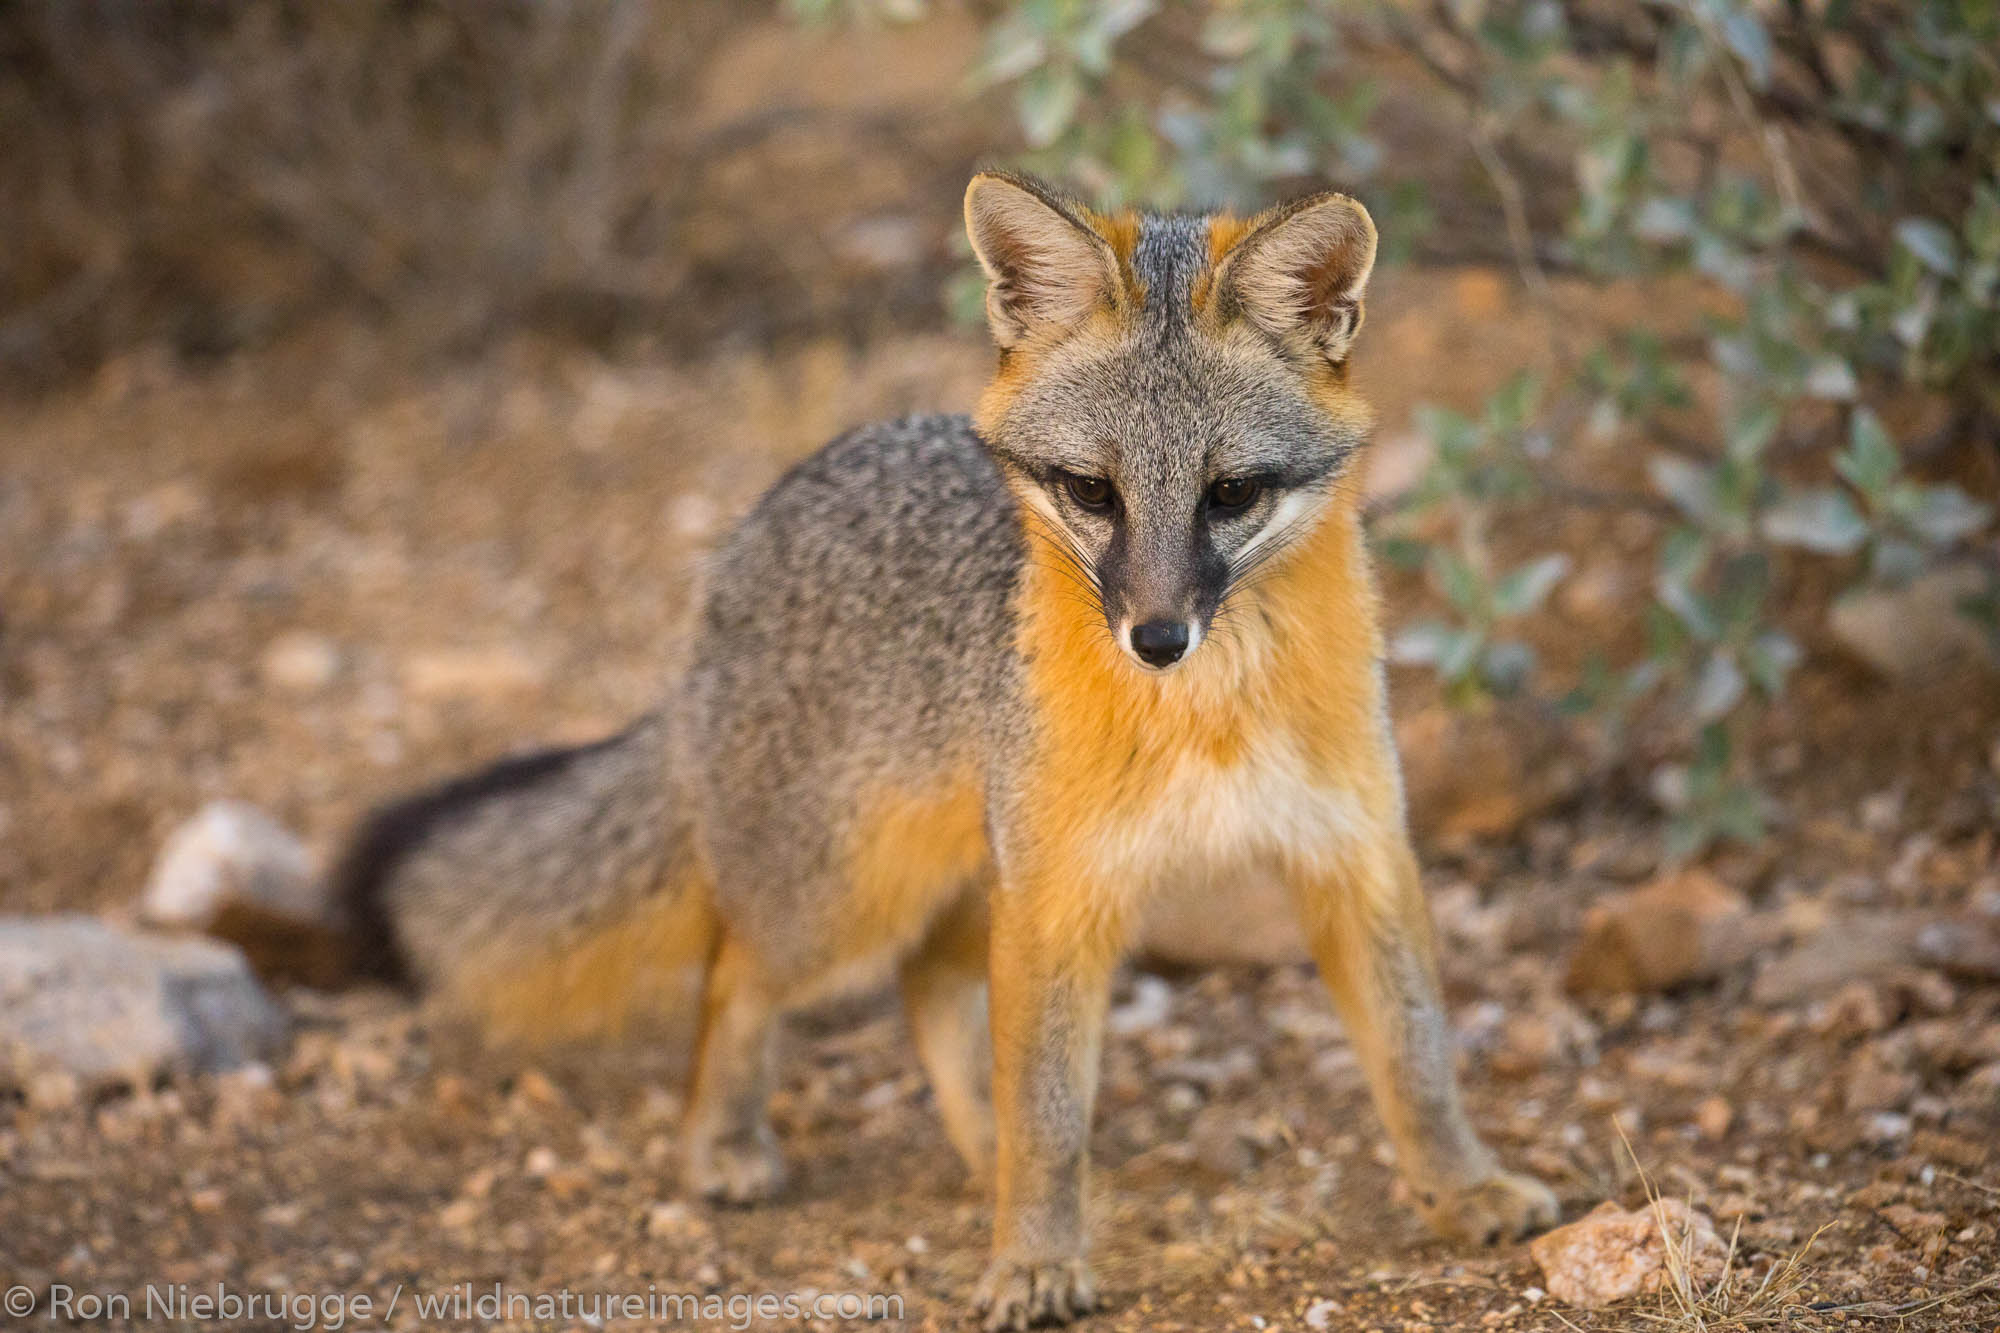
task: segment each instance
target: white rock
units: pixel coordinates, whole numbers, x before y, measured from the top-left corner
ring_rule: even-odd
[[[179,929],[208,930],[231,908],[244,909],[257,916],[310,926],[331,924],[331,909],[310,855],[299,840],[261,810],[239,801],[211,802],[169,836],[151,873],[141,906],[141,919],[149,924]]]
[[[0,1077],[23,1085],[52,1071],[66,1072],[91,1088],[126,1082],[144,1085],[159,1073],[230,1069],[274,1054],[284,1045],[288,1020],[262,989],[241,953],[227,946],[203,939],[147,935],[79,916],[0,920]]]
[[[1151,1030],[1164,1024],[1172,1013],[1174,995],[1171,985],[1157,976],[1141,973],[1133,978],[1131,1000],[1112,1009],[1107,1016],[1106,1029],[1112,1036],[1125,1036]]]

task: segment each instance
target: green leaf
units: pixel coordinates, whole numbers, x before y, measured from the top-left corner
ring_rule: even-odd
[[[1923,343],[1934,323],[1938,312],[1938,295],[1935,279],[1925,278],[1911,299],[1896,311],[1890,321],[1891,332],[1907,347],[1915,348]]]
[[[1029,74],[1022,82],[1017,98],[1017,111],[1025,139],[1032,148],[1044,148],[1053,143],[1072,123],[1081,100],[1082,82],[1076,71],[1068,68],[1044,67]]]
[[[1648,664],[1657,668],[1663,663],[1676,660],[1689,640],[1689,635],[1678,615],[1668,605],[1663,591],[1661,599],[1646,607],[1644,614],[1648,659]]]
[[[1493,643],[1486,649],[1481,666],[1481,675],[1488,688],[1496,695],[1511,696],[1519,692],[1526,684],[1533,671],[1535,658],[1532,648],[1523,642],[1507,640]]]
[[[1755,637],[1744,654],[1744,666],[1760,690],[1768,697],[1779,697],[1790,673],[1804,657],[1797,642],[1780,630],[1766,630]]]
[[[1151,16],[1157,7],[1154,0],[1099,0],[1088,19],[1076,30],[1069,48],[1080,66],[1094,75],[1103,75],[1109,71],[1116,41]]]
[[[1486,598],[1484,582],[1469,562],[1456,552],[1443,549],[1433,550],[1429,571],[1436,586],[1457,610],[1468,616],[1479,616],[1485,610]]]
[[[1759,529],[1767,540],[1824,554],[1843,555],[1857,550],[1868,537],[1869,526],[1844,490],[1828,486],[1791,492],[1761,514]]]
[[[1506,434],[1520,430],[1531,417],[1539,397],[1541,385],[1538,376],[1526,371],[1513,374],[1488,400],[1486,411],[1487,426],[1497,433]]]
[[[1900,455],[1877,416],[1868,408],[1859,408],[1851,414],[1848,446],[1835,460],[1836,471],[1873,501],[1882,496],[1901,469]]]
[[[1406,627],[1392,639],[1389,650],[1390,660],[1401,665],[1435,665],[1451,654],[1453,645],[1462,633],[1439,621],[1421,621]]]
[[[1709,563],[1709,545],[1697,530],[1675,529],[1662,544],[1655,587],[1658,602],[1672,613],[1671,617],[1649,620],[1649,637],[1654,656],[1674,656],[1679,649],[1671,631],[1676,627],[1699,641],[1714,641],[1721,633],[1720,619],[1713,604],[1694,585]]]
[[[1679,583],[1662,583],[1657,591],[1661,602],[1668,607],[1692,636],[1701,641],[1714,641],[1721,632],[1720,618],[1711,600],[1690,585]]]
[[[1726,785],[1714,802],[1713,824],[1720,834],[1742,843],[1754,843],[1762,839],[1766,831],[1761,802],[1757,789],[1745,783],[1733,782]]]
[[[1680,198],[1656,196],[1647,199],[1637,210],[1631,224],[1633,232],[1644,240],[1658,244],[1670,244],[1688,239],[1696,231],[1697,219],[1690,201]]]
[[[1041,65],[1047,59],[1048,51],[1045,36],[1019,14],[993,27],[988,35],[982,57],[972,76],[975,86],[987,87],[1012,81]]]
[[[1884,539],[1876,543],[1871,553],[1870,566],[1871,577],[1880,582],[1893,585],[1905,583],[1921,574],[1926,567],[1927,561],[1923,551],[1913,543],[1895,539]]]
[[[1943,485],[1919,489],[1902,516],[1914,531],[1934,546],[1948,546],[1980,532],[1991,522],[1993,512],[1990,506],[1977,502],[1956,486]]]
[[[1693,860],[1717,840],[1717,834],[1705,820],[1693,815],[1677,815],[1669,823],[1663,841],[1663,856],[1668,865],[1681,865]]]
[[[1704,724],[1715,722],[1732,711],[1745,695],[1747,681],[1731,654],[1717,649],[1705,660],[1692,686],[1690,697],[1690,709],[1696,720]]]
[[[1466,631],[1459,634],[1446,645],[1445,651],[1436,664],[1436,668],[1441,677],[1448,682],[1456,682],[1469,678],[1478,661],[1484,636],[1474,631]]]
[[[1586,655],[1579,669],[1579,677],[1575,685],[1557,700],[1556,707],[1565,716],[1580,717],[1602,708],[1615,691],[1616,683],[1613,672],[1603,652],[1593,648]]]
[[[1775,402],[1764,401],[1742,406],[1729,414],[1726,437],[1727,451],[1732,458],[1749,459],[1761,455],[1775,438],[1783,420],[1782,408]]]
[[[1722,563],[1716,585],[1715,600],[1722,623],[1726,628],[1741,630],[1758,622],[1762,615],[1771,580],[1770,563],[1766,554],[1758,550],[1733,551]]]
[[[1942,276],[1952,276],[1958,269],[1957,242],[1950,229],[1933,219],[1910,216],[1899,221],[1894,228],[1895,238],[1931,271]]]
[[[1429,555],[1430,545],[1418,538],[1401,536],[1383,536],[1375,540],[1374,549],[1384,562],[1398,569],[1412,571],[1423,568]]]
[[[1476,453],[1481,439],[1481,432],[1477,424],[1464,415],[1449,408],[1424,405],[1415,413],[1418,429],[1434,440],[1440,462],[1461,466]]]
[[[1719,724],[1710,724],[1702,728],[1697,738],[1695,755],[1691,773],[1694,787],[1698,790],[1714,791],[1726,777],[1733,751],[1727,729]]]
[[[1568,557],[1561,554],[1549,554],[1518,567],[1499,580],[1493,591],[1493,608],[1497,616],[1507,617],[1525,615],[1537,609],[1569,567]]]
[[[1647,460],[1648,473],[1654,485],[1690,519],[1704,525],[1712,523],[1720,512],[1713,468],[1676,455],[1657,453]]]

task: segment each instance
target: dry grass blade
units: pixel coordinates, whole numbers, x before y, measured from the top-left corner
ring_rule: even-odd
[[[1740,1263],[1741,1218],[1730,1234],[1719,1272],[1712,1280],[1703,1279],[1692,1197],[1686,1200],[1686,1223],[1676,1226],[1644,1165],[1640,1163],[1623,1127],[1614,1122],[1619,1138],[1648,1198],[1662,1243],[1666,1280],[1660,1295],[1660,1308],[1635,1315],[1649,1326],[1688,1333],[1792,1326],[1799,1315],[1810,1313],[1801,1298],[1811,1274],[1805,1260],[1826,1227],[1816,1230],[1800,1247],[1775,1262],[1751,1285],[1751,1270]]]

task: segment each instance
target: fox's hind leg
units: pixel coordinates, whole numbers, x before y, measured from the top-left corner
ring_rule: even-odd
[[[990,1089],[991,1056],[986,997],[988,926],[985,888],[981,884],[969,892],[933,925],[918,950],[903,963],[900,978],[903,1001],[915,1045],[930,1082],[946,1134],[976,1182],[985,1182],[991,1176],[994,1134]]]
[[[690,1192],[725,1203],[746,1204],[771,1197],[783,1186],[784,1168],[767,1112],[772,1079],[772,1043],[779,1008],[775,994],[754,957],[724,929],[708,976],[685,1137],[683,1185]]]

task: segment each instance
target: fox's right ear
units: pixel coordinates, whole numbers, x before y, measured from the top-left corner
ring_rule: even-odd
[[[1250,222],[1247,233],[1221,260],[1215,280],[1232,305],[1279,342],[1294,345],[1337,366],[1345,363],[1363,319],[1363,297],[1377,251],[1377,229],[1360,202],[1338,193],[1322,193],[1273,209]]]
[[[1002,348],[1012,347],[1037,328],[1062,329],[1075,325],[1103,303],[1113,300],[1118,289],[1118,262],[1111,246],[1072,205],[1038,183],[1009,175],[983,173],[972,178],[965,197],[964,210],[969,241],[990,282],[985,304],[994,339]]]

